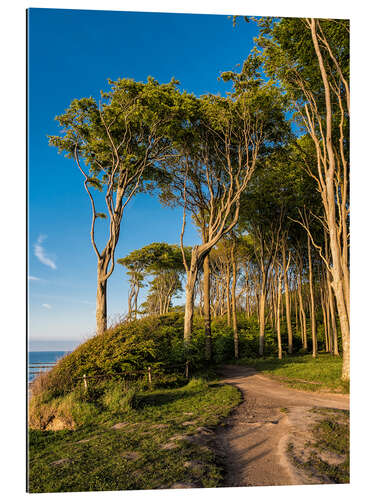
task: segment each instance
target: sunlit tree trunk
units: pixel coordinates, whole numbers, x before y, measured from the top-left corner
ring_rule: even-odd
[[[194,284],[192,276],[187,278],[185,293],[186,297],[185,304],[184,329],[184,340],[185,344],[189,344],[191,340],[191,336],[193,320],[194,308]]]
[[[298,286],[298,291],[299,305],[302,318],[302,335],[303,347],[306,352],[308,348],[307,339],[306,314],[304,309],[302,293],[302,265],[299,270],[298,277],[299,281]]]
[[[230,327],[231,325],[231,309],[230,290],[230,265],[228,261],[226,268],[226,292],[227,312],[227,326]]]
[[[330,316],[333,335],[333,353],[335,356],[339,356],[338,343],[338,336],[336,322],[336,316],[335,311],[334,300],[331,286],[329,282],[327,284],[329,303]]]
[[[266,287],[265,278],[263,278],[260,292],[259,303],[259,353],[262,357],[264,353],[265,331],[265,313],[266,291]]]
[[[97,290],[96,303],[96,314],[97,334],[102,334],[106,331],[107,327],[107,279],[102,279],[105,274],[98,264]]]
[[[327,315],[326,303],[323,295],[323,291],[322,282],[320,285],[320,291],[321,307],[323,319],[324,332],[325,338],[325,352],[330,352],[330,342],[329,327],[329,323]]]
[[[311,246],[309,236],[307,239],[308,251],[309,273],[310,302],[311,306],[310,315],[311,328],[312,340],[312,356],[314,359],[317,355],[317,345],[316,330],[315,307],[314,291],[313,278],[312,266],[311,251]]]
[[[287,325],[288,337],[288,353],[292,355],[293,349],[293,334],[291,321],[290,300],[289,293],[288,276],[289,260],[288,263],[286,257],[285,240],[284,236],[281,247],[282,253],[282,257],[284,273],[284,279],[285,301],[285,305]]]
[[[324,88],[325,104],[325,134],[319,139],[310,125],[310,132],[315,144],[319,161],[322,157],[321,150],[321,142],[326,151],[323,158],[324,166],[324,177],[319,170],[322,196],[328,230],[330,250],[332,261],[330,270],[332,277],[332,287],[334,291],[341,330],[343,351],[342,381],[350,381],[350,327],[349,321],[350,315],[349,306],[350,294],[349,287],[348,246],[346,225],[348,212],[347,203],[348,178],[347,163],[343,153],[344,135],[340,129],[340,155],[343,180],[340,183],[341,202],[336,196],[336,184],[340,166],[336,159],[332,136],[332,113],[331,90],[330,84],[319,43],[317,29],[317,21],[312,18],[307,21],[311,31],[312,39],[318,62]],[[347,83],[340,72],[340,81],[344,84],[347,103],[347,113],[351,112],[349,108],[350,95]],[[329,44],[320,33],[320,39],[325,45],[332,60]],[[336,94],[341,108],[342,120],[344,115],[341,96]],[[337,221],[337,211],[339,211],[340,219],[341,231]]]
[[[207,254],[203,262],[203,293],[204,303],[203,307],[204,315],[205,341],[205,352],[206,360],[211,360],[212,354],[212,348],[211,325],[210,290],[210,267],[209,254]]]
[[[281,279],[282,281],[281,273],[279,273],[278,278],[277,299],[277,307],[276,312],[277,310],[276,319],[277,332],[278,352],[278,359],[282,359],[282,351],[281,330],[280,312],[281,294]]]
[[[237,273],[235,256],[234,251],[235,247],[234,243],[231,248],[231,252],[232,274],[232,320],[234,340],[234,347],[235,359],[238,359],[239,356],[238,341],[237,314],[236,313],[236,289]]]

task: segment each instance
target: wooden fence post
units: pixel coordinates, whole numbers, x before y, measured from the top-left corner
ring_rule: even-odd
[[[188,380],[189,376],[189,362],[187,359],[185,367],[185,378],[187,378]]]
[[[151,372],[151,368],[149,365],[148,370],[148,380],[150,387],[152,384],[152,379]]]
[[[84,374],[83,377],[84,386],[85,392],[87,392],[88,386],[86,376],[86,374]]]

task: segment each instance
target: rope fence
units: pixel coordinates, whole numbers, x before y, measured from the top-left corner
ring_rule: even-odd
[[[152,387],[153,373],[152,367],[148,366],[147,370],[137,370],[118,373],[111,375],[106,374],[104,375],[94,375],[88,376],[85,374],[81,377],[73,379],[76,380],[82,380],[85,391],[89,390],[88,389],[88,383],[89,379],[93,380],[100,379],[108,379],[115,378],[123,376],[127,377],[132,376],[143,375],[147,376],[148,383],[150,387]],[[168,366],[168,369],[173,369],[180,368],[178,369],[184,368],[184,377],[188,380],[190,372],[190,364],[188,360],[184,364]],[[157,376],[157,372],[154,376]]]
[[[89,382],[90,380],[111,379],[121,377],[135,377],[146,376],[149,386],[152,387],[153,378],[156,378],[159,373],[157,369],[154,371],[150,365],[146,370],[135,370],[116,373],[111,375],[107,374],[97,375],[89,375],[85,374],[81,377],[72,379],[78,382],[82,380],[85,391],[88,391]],[[29,373],[35,375],[44,373],[44,369],[49,369],[55,366],[57,362],[46,362],[42,363],[29,363]],[[188,359],[185,363],[176,365],[170,365],[166,367],[168,371],[173,370],[183,370],[185,378],[188,379],[191,371],[189,360]],[[28,383],[31,384],[32,380]]]

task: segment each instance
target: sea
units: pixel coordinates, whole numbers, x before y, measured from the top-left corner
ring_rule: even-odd
[[[38,368],[33,367],[32,364],[37,363],[54,363],[60,359],[71,351],[29,351],[28,356],[29,365],[28,368],[28,381],[31,382],[35,377],[39,371],[45,371],[49,368],[42,368],[36,367]]]

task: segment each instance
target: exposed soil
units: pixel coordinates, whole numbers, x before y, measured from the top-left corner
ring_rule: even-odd
[[[240,390],[243,396],[243,401],[228,420],[226,425],[217,431],[216,441],[219,455],[224,456],[225,477],[224,486],[254,486],[310,484],[326,483],[331,481],[312,472],[307,473],[298,467],[290,449],[296,450],[300,457],[311,435],[309,430],[318,417],[318,413],[310,412],[311,408],[322,407],[349,410],[349,395],[308,392],[287,388],[276,381],[260,374],[250,367],[228,365],[221,368],[222,382],[234,385]]]

